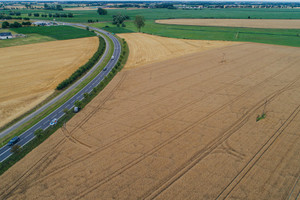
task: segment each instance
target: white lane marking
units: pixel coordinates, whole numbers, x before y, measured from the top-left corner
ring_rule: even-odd
[[[6,150],[6,151],[1,154],[0,155],[0,156],[4,154],[8,151],[10,150],[10,148]]]

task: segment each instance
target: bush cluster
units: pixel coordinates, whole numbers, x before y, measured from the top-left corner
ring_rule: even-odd
[[[2,23],[2,28],[19,28],[19,27],[22,27],[22,24],[25,25],[26,24],[27,25],[27,22],[22,22],[22,24],[18,22],[10,23],[6,21]],[[31,24],[30,22],[28,22],[29,23]],[[23,23],[25,23],[25,24],[23,24]]]
[[[82,66],[77,70],[67,79],[66,79],[58,85],[56,89],[59,90],[61,90],[67,87],[71,84],[73,83],[80,77],[84,74],[90,69],[92,68],[102,55],[104,53],[106,46],[106,44],[103,38],[99,36],[99,40],[100,44],[97,51],[93,56],[86,64]]]

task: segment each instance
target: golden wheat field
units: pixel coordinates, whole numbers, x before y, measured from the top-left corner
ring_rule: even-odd
[[[89,60],[97,50],[99,41],[97,37],[89,37],[91,38],[86,38],[58,41],[54,41],[42,43],[18,46],[12,47],[0,48],[0,58],[1,62],[0,69],[0,90],[1,94],[0,101],[0,127],[23,113],[29,110],[52,94],[59,83],[68,77],[78,68]]]
[[[274,19],[168,19],[164,20],[156,20],[156,23],[167,24],[187,25],[206,26],[215,26],[234,27],[238,27],[259,28],[264,28],[285,29],[300,29],[300,20],[296,20]]]
[[[152,63],[120,72],[100,94],[61,129],[2,175],[0,185],[0,199],[73,199],[190,199],[297,199],[300,191],[299,177],[300,143],[300,87],[300,48],[248,43],[232,43],[231,45],[183,55],[162,61]],[[130,48],[137,41],[126,38]],[[263,114],[267,115],[263,120],[255,120]]]

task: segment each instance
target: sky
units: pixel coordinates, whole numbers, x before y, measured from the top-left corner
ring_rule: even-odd
[[[192,1],[196,2],[197,1],[201,2],[202,1],[219,2],[250,2],[248,1],[255,2],[299,2],[300,4],[300,0],[15,0],[18,1],[58,1],[56,2],[63,1],[105,1],[109,2],[120,1],[137,1],[135,2],[144,1],[180,1],[185,2],[183,1],[189,2],[187,1]],[[3,1],[15,1],[13,0],[1,0]],[[0,2],[2,1],[0,0]]]

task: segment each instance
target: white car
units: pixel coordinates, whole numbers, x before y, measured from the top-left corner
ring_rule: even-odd
[[[55,125],[56,123],[57,125],[57,119],[55,117],[50,123],[51,126]]]

